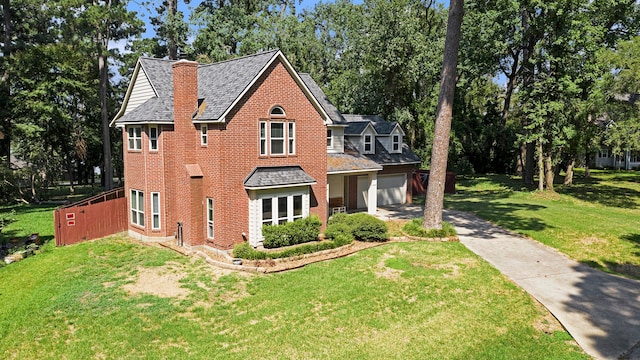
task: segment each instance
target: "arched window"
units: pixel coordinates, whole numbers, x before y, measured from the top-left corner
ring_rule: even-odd
[[[283,108],[279,106],[275,106],[271,109],[270,114],[273,117],[284,117],[285,115],[285,113]]]

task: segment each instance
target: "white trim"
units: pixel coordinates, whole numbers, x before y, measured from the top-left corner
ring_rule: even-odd
[[[377,169],[369,169],[353,170],[337,171],[327,172],[327,175],[347,174],[356,174],[360,173],[363,174],[367,174],[373,172],[377,172],[383,170],[383,168],[381,167]]]
[[[127,138],[127,150],[142,150],[142,126],[130,126],[126,128]],[[139,134],[136,134],[136,129],[138,130]],[[129,130],[133,130],[132,134]],[[139,147],[135,146],[139,143]],[[133,142],[133,146],[132,148],[132,144]]]
[[[267,122],[265,121],[260,121],[259,124],[259,152],[260,156],[268,156],[269,152],[268,145],[268,129]],[[264,135],[263,137],[262,130],[264,130]],[[263,149],[263,141],[264,143],[264,152]]]
[[[206,227],[207,238],[210,239],[214,239],[215,232],[214,221],[215,217],[214,208],[214,200],[211,198],[206,198],[206,212],[207,210],[206,216],[207,220]]]
[[[200,141],[201,139],[200,145],[203,146],[208,146],[208,128],[207,124],[201,124],[200,127]]]
[[[130,215],[130,223],[145,228],[144,213],[144,192],[140,190],[130,189],[130,197],[129,201]],[[139,196],[142,195],[142,201],[138,201],[140,200]],[[136,221],[134,221],[134,212],[135,214]],[[135,208],[134,205],[134,198],[135,200]],[[141,205],[142,209],[139,209]]]
[[[150,205],[151,213],[151,226],[152,230],[160,230],[161,228],[161,210],[160,193],[158,192],[151,192],[150,195],[150,201],[151,207]],[[154,196],[157,196],[157,200],[158,208],[154,210]],[[157,228],[154,224],[154,217],[157,216],[158,221],[158,225]]]
[[[150,125],[149,128],[149,150],[155,152],[159,150],[159,139],[160,131],[158,126],[156,125]],[[152,129],[155,129],[156,135],[155,137],[152,137]],[[153,141],[155,141],[155,148],[152,147]]]
[[[268,138],[269,140],[268,142],[269,146],[268,150],[269,156],[286,156],[287,154],[286,141],[287,143],[287,128],[285,127],[286,121],[270,121],[269,124]],[[274,139],[273,132],[273,124],[282,124],[282,137],[275,137],[275,141],[282,141],[282,153],[274,153],[273,148],[273,143]]]
[[[287,124],[287,135],[286,133],[287,141],[287,155],[295,155],[296,153],[296,125],[294,121],[288,121]]]

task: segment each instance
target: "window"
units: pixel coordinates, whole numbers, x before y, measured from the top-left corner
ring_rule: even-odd
[[[371,153],[372,151],[372,136],[367,134],[368,135],[364,135],[364,152],[367,153]]]
[[[327,129],[327,146],[328,148],[332,148],[333,146],[333,142],[332,129]]]
[[[295,220],[303,217],[302,206],[302,195],[296,195],[294,196],[293,197],[293,218],[295,222]]]
[[[138,126],[139,127],[129,127],[128,130],[128,149],[131,150],[141,150],[142,148],[142,128]]]
[[[293,122],[289,122],[288,125],[288,135],[287,133],[288,139],[288,154],[292,155],[295,154],[295,123]]]
[[[206,146],[208,143],[208,128],[206,124],[202,124],[200,127],[201,131],[201,145]]]
[[[609,149],[602,149],[601,151],[600,149],[599,156],[601,158],[607,158],[609,157],[608,150]]]
[[[262,199],[262,224],[265,225],[270,225],[273,223],[272,218],[273,218],[272,205],[272,198],[266,198]]]
[[[160,194],[157,192],[152,192],[151,195],[151,207],[152,225],[152,229],[156,230],[160,229]]]
[[[266,122],[260,122],[259,128],[260,136],[260,155],[263,156],[267,155],[267,147],[266,126]]]
[[[132,224],[138,225],[144,227],[144,196],[142,191],[132,189],[130,194],[131,202],[131,220]]]
[[[262,225],[269,225],[282,224],[299,219],[304,217],[303,204],[303,195],[299,194],[295,195],[283,195],[276,197],[263,198],[261,201],[262,207]]]
[[[400,136],[398,135],[393,135],[392,138],[392,151],[396,152],[400,151]]]
[[[210,240],[214,238],[214,216],[213,199],[209,198],[207,198],[207,236]]]
[[[283,108],[279,106],[274,106],[270,112],[271,117],[272,116],[279,117],[284,117],[285,115],[284,109]]]
[[[285,138],[284,133],[284,123],[280,122],[271,122],[270,125],[270,151],[271,155],[285,155],[284,146],[284,142]]]
[[[159,135],[158,128],[157,126],[150,126],[149,129],[149,149],[152,151],[158,150],[158,139]]]

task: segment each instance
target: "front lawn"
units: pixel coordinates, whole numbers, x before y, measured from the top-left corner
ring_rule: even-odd
[[[518,178],[501,175],[489,175],[470,177],[458,177],[457,194],[445,196],[445,208],[472,212],[485,219],[518,233],[523,234],[559,250],[576,260],[605,271],[640,279],[640,173],[633,171],[592,171],[592,178],[585,179],[582,172],[578,172],[573,186],[556,185],[558,193],[551,193],[532,191],[524,187]]]
[[[543,308],[489,265],[456,242],[434,243],[430,242],[394,243],[366,250],[344,258],[310,265],[295,271],[269,275],[252,275],[211,268],[201,260],[183,257],[167,249],[143,245],[118,237],[59,248],[49,247],[46,252],[0,269],[0,358],[19,359],[160,358],[221,359],[340,358],[349,359],[505,359],[509,358],[554,359],[589,358],[572,343],[570,337]]]

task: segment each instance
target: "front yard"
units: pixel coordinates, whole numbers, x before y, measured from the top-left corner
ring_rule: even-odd
[[[470,358],[587,358],[548,312],[482,260],[456,242],[433,243],[425,242],[387,244],[340,259],[310,265],[299,270],[269,275],[252,275],[211,268],[201,260],[181,256],[167,249],[144,245],[121,238],[112,238],[56,249],[51,242],[40,255],[0,269],[0,357],[5,358],[249,358],[360,358],[364,359],[401,358],[417,359]]]

